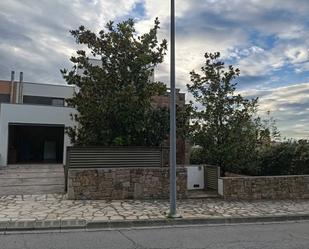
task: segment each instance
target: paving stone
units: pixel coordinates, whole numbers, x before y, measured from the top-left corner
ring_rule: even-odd
[[[25,227],[37,228],[45,226],[57,227],[66,226],[80,226],[85,223],[78,223],[78,219],[82,222],[93,221],[124,220],[149,219],[158,219],[165,218],[169,208],[169,200],[142,201],[136,200],[130,200],[114,201],[110,202],[102,200],[84,201],[75,201],[67,200],[65,195],[48,195],[37,196],[27,195],[22,196],[14,195],[0,197],[0,229],[6,226],[13,228],[27,228]],[[267,200],[253,201],[230,201],[219,199],[188,199],[178,201],[178,211],[182,214],[184,218],[231,217],[246,217],[286,215],[309,214],[309,200],[283,200],[271,201]],[[50,222],[55,221],[55,223]]]
[[[103,217],[94,217],[87,220],[96,221],[109,221],[110,220],[109,217],[105,216],[101,216]]]
[[[112,216],[111,215],[110,220],[124,220],[124,217],[119,215],[120,216]]]
[[[137,216],[128,216],[124,218],[127,220],[137,220]]]

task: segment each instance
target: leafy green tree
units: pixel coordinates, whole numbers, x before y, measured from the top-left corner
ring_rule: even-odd
[[[297,143],[293,143],[296,145],[295,148],[294,156],[290,171],[291,172],[288,173],[297,175],[300,174],[309,174],[309,140],[307,140],[301,139],[303,140],[299,140]]]
[[[276,143],[259,151],[258,155],[258,159],[256,163],[256,171],[250,172],[251,174],[256,175],[296,175],[309,174],[309,140],[301,140],[297,141],[289,139],[291,140],[286,140],[280,143]]]
[[[116,25],[112,22],[107,23],[105,30],[101,30],[98,35],[82,26],[71,32],[78,44],[87,45],[87,50],[78,50],[76,56],[69,58],[74,65],[70,72],[66,69],[60,71],[67,83],[76,85],[79,89],[72,98],[67,100],[68,104],[77,109],[78,113],[71,117],[76,121],[77,126],[69,128],[67,132],[73,144],[79,145],[159,145],[168,135],[169,114],[167,108],[151,108],[151,96],[164,94],[167,87],[161,82],[154,82],[150,80],[155,66],[162,62],[167,49],[167,40],[158,41],[157,34],[159,27],[159,20],[155,19],[153,28],[147,33],[137,36],[133,20],[129,19]],[[100,60],[100,66],[93,65],[87,56],[87,53]]]
[[[192,149],[191,147],[190,156],[190,164],[197,164],[197,165],[205,163],[203,161],[204,158],[203,155],[204,151],[203,148],[197,147],[193,147]]]
[[[259,151],[258,158],[258,163],[256,168],[260,170],[257,171],[257,175],[289,175],[294,156],[295,150],[295,146],[293,142],[287,141],[276,145],[267,147]]]
[[[250,166],[250,162],[254,160],[257,149],[257,147],[264,143],[269,142],[272,135],[277,136],[273,123],[268,122],[264,122],[256,115],[258,104],[258,98],[248,99],[235,92],[237,84],[235,80],[239,75],[240,71],[231,65],[226,67],[223,62],[219,60],[220,53],[205,53],[205,64],[201,69],[202,75],[194,71],[190,72],[191,78],[191,84],[187,85],[188,90],[194,97],[200,108],[195,110],[193,121],[193,128],[192,137],[194,144],[198,145],[202,147],[202,162],[217,165],[221,167],[223,176],[226,171],[238,173],[243,171]]]

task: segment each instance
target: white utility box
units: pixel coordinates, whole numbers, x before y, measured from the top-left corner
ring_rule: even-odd
[[[189,165],[191,166],[187,166],[187,189],[189,190],[200,189],[204,189],[204,167],[199,165]]]

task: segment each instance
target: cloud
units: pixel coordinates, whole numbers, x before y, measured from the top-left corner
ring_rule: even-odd
[[[274,78],[278,77],[277,72],[284,69],[289,69],[293,73],[303,73],[308,67],[306,60],[309,44],[309,40],[306,10],[309,10],[307,2],[302,0],[296,2],[277,0],[262,1],[250,0],[245,1],[237,0],[223,0],[219,1],[207,0],[199,0],[191,1],[179,0],[176,4],[176,24],[177,28],[176,49],[176,60],[177,86],[185,91],[185,86],[189,81],[189,72],[193,69],[199,69],[204,61],[203,56],[205,52],[220,51],[224,59],[232,59],[232,63],[240,67],[242,76],[254,79],[258,77],[264,79],[263,84],[270,84]],[[162,0],[156,1],[145,0],[145,17],[137,23],[139,32],[145,32],[151,27],[154,16],[160,17],[162,29],[160,33],[160,38],[169,38],[169,1]],[[168,82],[169,62],[169,55],[157,71],[158,79]],[[248,88],[259,81],[248,82]]]
[[[309,119],[309,83],[302,83],[298,84],[270,89],[259,90],[255,89],[240,92],[245,96],[249,98],[255,97],[259,97],[259,113],[264,117],[269,110],[272,116],[277,120],[277,124],[283,135],[287,137],[301,138],[305,138],[309,139],[309,131],[308,127]]]
[[[289,87],[289,94],[293,89],[303,91],[303,84],[295,84],[299,82],[307,82],[309,78],[309,21],[308,17],[309,7],[308,0],[269,0],[265,1],[255,0],[176,0],[176,58],[177,86],[186,92],[185,85],[190,82],[189,73],[192,69],[199,70],[204,61],[203,53],[219,51],[226,62],[239,66],[241,71],[240,86],[241,90],[248,91],[252,88],[259,89],[259,94],[266,93],[263,105],[274,109],[280,119],[280,123],[290,127],[297,124],[297,128],[289,129],[299,135],[304,129],[301,114],[308,102],[302,103],[306,97],[299,92],[295,93],[296,102],[292,104],[293,96],[283,97],[285,87]],[[165,38],[169,40],[170,6],[170,1],[162,0],[52,0],[43,0],[35,2],[13,0],[9,1],[0,1],[0,79],[8,79],[11,70],[24,71],[26,81],[65,83],[58,70],[62,68],[70,68],[69,57],[73,54],[77,47],[68,31],[82,25],[95,31],[101,30],[108,20],[120,21],[130,16],[135,17],[137,30],[140,34],[146,32],[152,27],[154,18],[158,16],[161,22],[160,39]],[[169,84],[169,53],[162,64],[157,69],[156,78]],[[297,119],[290,118],[294,110],[299,114]],[[288,110],[289,115],[282,110]],[[296,106],[299,102],[303,106]],[[282,91],[281,96],[277,91]]]
[[[14,0],[10,1],[0,1],[0,55],[1,53],[0,77],[4,79],[8,78],[11,70],[23,71],[25,76],[25,80],[30,81],[49,82],[64,83],[59,71],[62,67],[70,67],[69,57],[73,54],[76,48],[73,38],[69,35],[69,30],[75,29],[82,25],[95,31],[100,30],[106,22],[128,14],[132,9],[137,1],[133,0],[98,1],[92,0],[73,0],[69,1],[55,0],[51,1],[47,0],[43,0],[32,4],[26,1],[21,1]]]
[[[243,75],[254,76],[263,75],[267,75],[271,72],[282,67],[286,64],[286,60],[284,56],[282,55],[282,51],[280,47],[277,47],[269,51],[263,49],[258,47],[255,48],[258,48],[254,50],[250,49],[252,50],[245,56],[241,57],[238,61],[238,68],[239,66]],[[247,50],[249,49],[244,49]]]
[[[285,50],[285,54],[287,57],[291,62],[292,63],[301,63],[307,61],[308,61],[309,57],[309,52],[308,48],[304,46],[300,46],[296,47],[292,46],[294,47],[290,47]]]
[[[306,63],[302,63],[297,66],[297,68],[295,68],[295,72],[297,73],[308,72],[309,70],[309,62],[304,62]]]
[[[227,56],[229,49],[239,44],[245,44],[247,40],[246,33],[241,30],[241,27],[237,27],[225,19],[215,15],[208,9],[203,1],[192,1],[189,5],[188,1],[178,0],[176,6],[176,83],[177,87],[185,91],[186,85],[189,81],[189,72],[194,69],[199,69],[202,65],[204,61],[204,53],[220,51],[223,56]],[[159,35],[160,38],[167,38],[169,42],[169,34],[170,12],[169,1],[162,0],[156,1],[146,0],[144,8],[147,14],[144,19],[137,22],[137,30],[142,33],[148,31],[152,24],[154,16],[158,16],[161,22],[161,29]],[[169,51],[164,62],[156,71],[157,78],[164,81],[169,85]],[[213,7],[215,3],[210,3]],[[200,5],[200,8],[196,8]]]
[[[306,33],[301,20],[308,8],[305,1],[298,0],[298,4],[292,4],[288,1],[277,1],[271,0],[263,4],[259,1],[251,0],[243,4],[240,0],[223,1],[200,0],[190,1],[180,0],[176,2],[177,30],[177,71],[179,87],[183,88],[189,79],[189,72],[200,67],[203,61],[203,55],[206,51],[210,52],[219,51],[226,57],[236,49],[241,48],[242,58],[238,61],[244,75],[258,75],[262,73],[267,74],[283,66],[290,58],[292,63],[297,62],[304,56],[304,50],[287,52],[285,57],[279,54],[285,48],[281,45],[270,50],[259,51],[264,49],[254,44],[250,44],[250,34],[248,30],[277,35],[278,38],[295,39]],[[0,41],[4,44],[13,42],[17,52],[12,47],[8,50],[13,56],[0,71],[1,76],[8,73],[18,63],[15,56],[25,62],[27,57],[33,67],[23,67],[25,74],[34,79],[38,78],[59,80],[58,69],[69,64],[66,59],[70,56],[75,48],[75,44],[67,31],[75,28],[82,24],[96,31],[102,28],[106,21],[113,19],[117,20],[130,14],[135,15],[131,12],[137,4],[142,5],[144,16],[138,15],[137,30],[142,33],[148,31],[152,24],[154,17],[158,16],[162,22],[160,36],[162,38],[169,38],[169,22],[170,10],[169,1],[161,0],[154,1],[150,0],[117,0],[113,1],[99,0],[48,1],[44,0],[34,6],[15,0],[0,3],[0,28],[1,36]],[[45,67],[53,67],[48,70],[41,68],[48,76],[37,74],[31,75],[30,70],[36,67],[42,67],[41,61],[45,59]],[[158,75],[164,79],[168,79],[169,57],[167,57]],[[60,65],[56,68],[47,60],[53,55]],[[298,72],[305,70],[304,64],[294,69]],[[5,45],[2,51],[6,50]]]

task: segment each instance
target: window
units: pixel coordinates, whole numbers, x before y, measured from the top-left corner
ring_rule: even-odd
[[[37,96],[32,96],[26,95],[24,96],[23,97],[23,103],[28,104],[48,105],[59,106],[64,106],[64,99],[62,98],[45,97]]]
[[[0,94],[0,103],[10,103],[10,95],[8,94]]]
[[[64,99],[56,98],[58,99],[52,99],[52,105],[55,106],[64,106]]]

